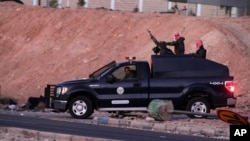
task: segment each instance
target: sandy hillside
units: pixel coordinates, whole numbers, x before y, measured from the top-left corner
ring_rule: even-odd
[[[179,15],[167,14],[148,14],[116,11],[89,9],[59,9],[36,7],[21,5],[11,2],[0,2],[0,74],[1,96],[8,96],[17,99],[20,104],[25,103],[29,96],[38,96],[43,95],[44,89],[47,84],[51,84],[66,80],[87,77],[89,73],[112,60],[122,61],[125,56],[135,56],[141,60],[150,60],[150,55],[153,53],[151,49],[154,45],[145,29],[150,29],[159,40],[172,41],[174,31],[180,31],[186,39],[186,53],[190,53],[195,51],[195,40],[201,38],[204,42],[205,47],[208,51],[207,58],[224,64],[229,66],[231,75],[234,75],[236,86],[236,93],[238,97],[238,106],[250,107],[250,90],[249,86],[250,80],[250,63],[249,59],[250,55],[250,17],[231,18],[213,17],[191,17]]]

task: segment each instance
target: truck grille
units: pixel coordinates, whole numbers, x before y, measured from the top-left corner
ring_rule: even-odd
[[[47,86],[45,88],[44,92],[45,102],[46,108],[51,108],[55,107],[53,106],[53,102],[52,102],[54,98],[55,94],[54,96],[55,88],[56,85],[47,84]]]

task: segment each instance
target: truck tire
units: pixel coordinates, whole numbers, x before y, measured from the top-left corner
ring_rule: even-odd
[[[187,114],[188,117],[193,118],[207,118],[207,115],[202,115],[203,112],[205,114],[210,113],[210,106],[206,99],[197,97],[196,98],[192,98],[188,103],[186,109],[186,110],[192,112],[201,113],[201,115]]]
[[[69,106],[69,111],[72,117],[74,118],[81,119],[85,119],[92,115],[93,111],[93,106],[90,100],[86,97],[82,96],[79,96],[74,98],[70,101]]]

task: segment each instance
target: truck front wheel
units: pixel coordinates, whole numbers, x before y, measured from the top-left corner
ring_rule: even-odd
[[[79,96],[74,98],[70,101],[69,107],[69,111],[72,117],[75,118],[81,119],[85,119],[92,115],[93,111],[93,106],[90,100],[87,98],[83,96]]]
[[[202,98],[197,98],[197,97],[192,99],[188,102],[186,110],[191,112],[200,113],[202,113],[197,115],[193,114],[187,114],[188,117],[193,118],[207,118],[207,115],[205,114],[210,113],[210,106],[206,99]]]

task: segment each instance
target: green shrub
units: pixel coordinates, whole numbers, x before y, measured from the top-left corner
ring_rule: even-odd
[[[138,11],[139,13],[139,8],[137,7],[136,6],[133,10],[133,12],[137,13]]]
[[[49,7],[56,8],[57,8],[58,5],[57,0],[49,0]]]
[[[83,7],[86,3],[85,0],[78,0],[77,6],[78,5],[79,7]]]

